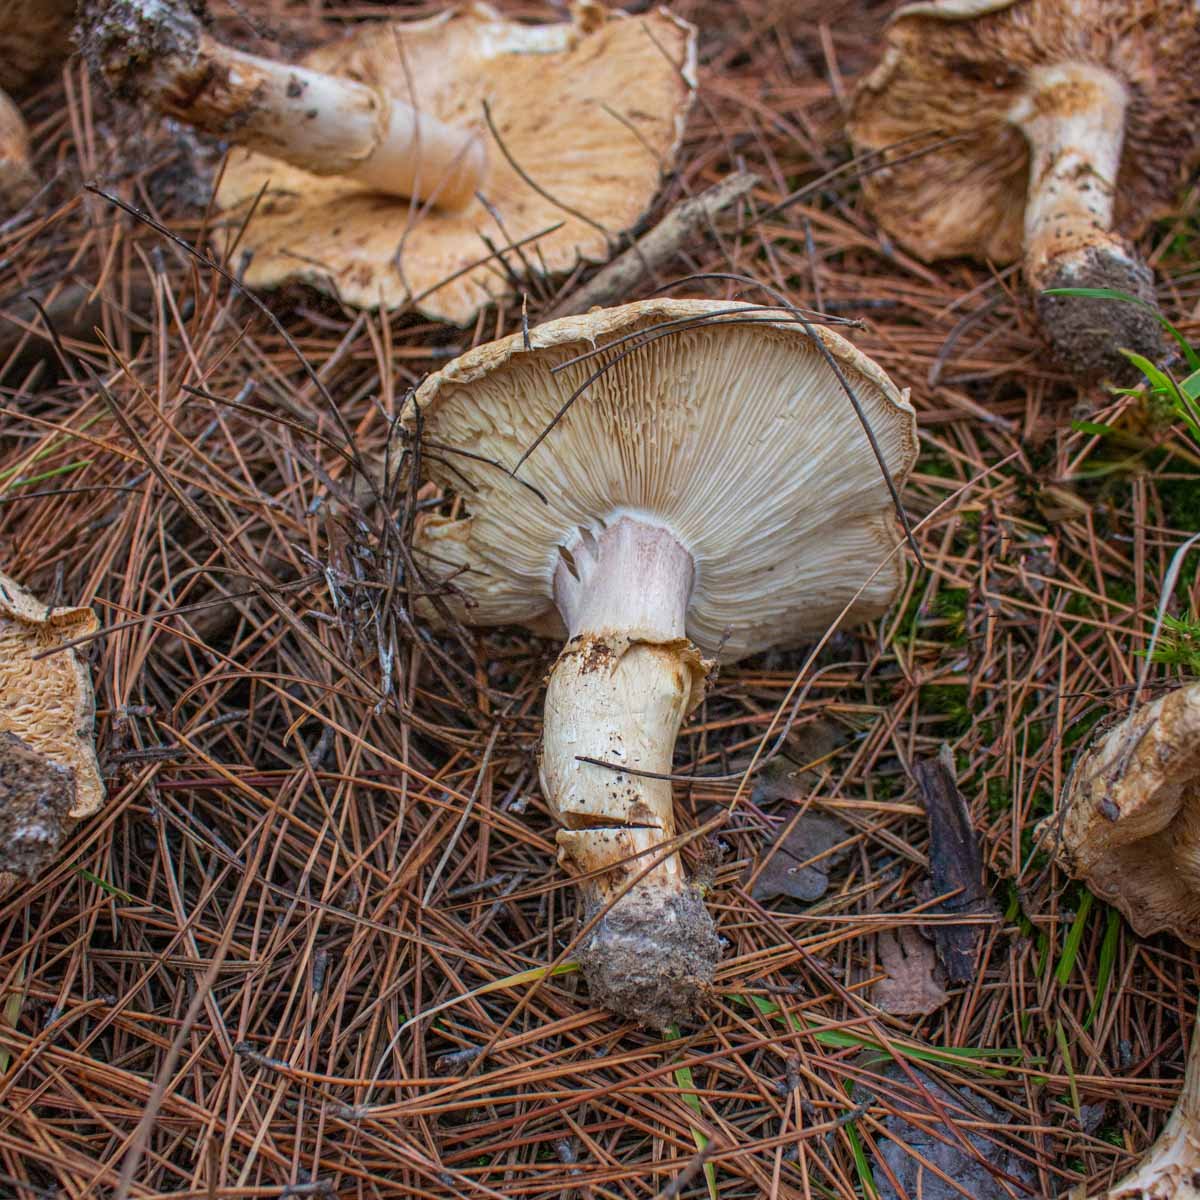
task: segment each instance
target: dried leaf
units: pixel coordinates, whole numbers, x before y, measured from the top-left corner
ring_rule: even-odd
[[[872,999],[884,1011],[900,1016],[928,1015],[942,1006],[948,998],[940,980],[941,972],[938,966],[934,947],[913,928],[904,927],[895,934],[886,930],[879,935],[877,944],[881,964],[888,977],[874,985]]]
[[[833,849],[848,838],[849,832],[846,826],[834,818],[820,813],[806,813],[798,818],[783,825],[780,836],[764,852],[761,860],[763,864],[751,891],[753,898],[761,901],[783,896],[806,902],[812,902],[821,898],[828,889],[830,869],[845,857],[848,847]],[[758,864],[752,864],[743,879],[751,879]]]

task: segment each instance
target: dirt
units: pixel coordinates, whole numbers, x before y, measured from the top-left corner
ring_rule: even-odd
[[[663,898],[662,891],[637,891],[622,899],[600,921],[576,954],[589,986],[592,1004],[621,1012],[651,1029],[662,1030],[693,1015],[710,991],[721,949],[711,917],[697,889]]]
[[[1038,317],[1062,363],[1085,374],[1105,374],[1125,380],[1136,374],[1120,350],[1128,349],[1158,362],[1163,354],[1162,330],[1154,310],[1143,305],[1093,298],[1038,295],[1035,303]],[[1154,274],[1142,263],[1103,247],[1089,247],[1072,254],[1060,265],[1049,268],[1040,281],[1042,288],[1106,288],[1124,292],[1155,306]]]

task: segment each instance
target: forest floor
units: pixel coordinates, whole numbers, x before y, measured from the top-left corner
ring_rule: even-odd
[[[923,559],[889,617],[833,639],[817,657],[778,653],[725,668],[678,742],[676,808],[690,830],[739,798],[720,830],[687,846],[726,941],[714,996],[702,1015],[664,1040],[596,1010],[563,953],[575,931],[574,889],[560,869],[535,767],[550,644],[514,631],[435,636],[412,622],[404,566],[416,495],[405,472],[384,505],[368,505],[350,467],[402,454],[393,423],[410,388],[462,349],[521,329],[521,301],[488,308],[470,329],[346,309],[304,288],[262,294],[278,324],[187,246],[208,250],[205,206],[218,160],[194,138],[110,104],[76,61],[30,104],[39,168],[55,182],[30,213],[0,229],[0,554],[5,570],[48,601],[92,604],[105,629],[89,649],[109,803],[38,882],[0,900],[0,1196],[228,1197],[849,1197],[892,1194],[879,1149],[890,1141],[944,1143],[998,1171],[925,1196],[1048,1196],[1116,1179],[1152,1141],[1177,1098],[1196,1004],[1197,953],[1169,936],[1146,939],[1054,866],[1045,819],[1092,728],[1130,704],[1170,557],[1200,526],[1200,451],[1140,397],[1076,384],[1049,359],[1015,269],[917,262],[879,233],[851,169],[771,215],[761,215],[851,158],[842,123],[853,81],[874,62],[886,8],[842,0],[678,0],[674,8],[701,28],[700,89],[677,165],[652,216],[742,168],[762,177],[741,211],[628,300],[700,271],[753,275],[800,304],[862,321],[852,340],[912,394],[922,454],[904,494]],[[928,1016],[889,1015],[872,1000],[887,965],[927,983],[928,825],[911,768],[947,744],[979,837],[990,899],[976,972]],[[749,874],[798,812],[837,819],[844,831],[816,901],[754,897]],[[1200,339],[1197,192],[1143,241],[1169,318]],[[280,54],[263,30],[313,29],[316,5],[246,23],[243,4],[212,8],[248,49]],[[802,688],[805,696],[778,761],[746,785],[704,779],[745,770]],[[94,294],[88,322],[54,354],[29,294],[61,313]],[[670,294],[762,298],[721,279],[672,285]],[[1170,611],[1197,612],[1200,590],[1189,560]],[[529,292],[529,321],[550,310],[571,279]],[[171,238],[84,183],[150,214]],[[1154,664],[1151,687],[1180,673]]]

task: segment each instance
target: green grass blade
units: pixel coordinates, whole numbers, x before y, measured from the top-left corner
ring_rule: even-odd
[[[919,1046],[900,1039],[890,1039],[889,1044],[895,1053],[915,1062],[929,1062],[970,1068],[986,1074],[1002,1073],[1003,1068],[980,1065],[973,1060],[982,1059],[1021,1059],[1026,1057],[1023,1051],[1013,1048],[944,1047]],[[810,1033],[818,1044],[839,1049],[864,1049],[884,1051],[883,1045],[874,1037],[845,1031],[816,1028],[799,1016],[792,1016],[791,1023],[795,1030]],[[759,996],[742,997],[734,996],[735,1001],[755,1008],[763,1016],[782,1019],[782,1011],[776,1003]],[[1041,1059],[1028,1059],[1033,1063]]]
[[[1104,423],[1082,420],[1073,420],[1070,425],[1073,431],[1099,436],[1105,436],[1113,433],[1113,426]]]
[[[1068,1079],[1068,1083],[1072,1106],[1078,1121],[1082,1124],[1082,1117],[1080,1101],[1074,1068],[1064,1029],[1061,1021],[1056,1021],[1055,1030],[1056,1039]]]
[[[698,1116],[702,1116],[702,1108],[700,1100],[694,1091],[695,1085],[693,1073],[690,1067],[682,1065],[675,1069],[674,1075],[677,1086],[683,1090],[683,1100]],[[710,1200],[719,1200],[714,1163],[704,1162],[703,1168]],[[707,1148],[709,1138],[694,1124],[691,1128],[693,1139],[698,1151],[702,1153]],[[667,1029],[667,1040],[676,1040],[680,1036],[676,1024]]]
[[[106,893],[129,903],[136,903],[135,897],[119,888],[118,888],[86,869],[77,865],[73,868],[80,876]]]
[[[844,1127],[848,1139],[865,1200],[877,1200],[879,1193],[874,1178],[872,1169],[866,1155],[862,1139],[857,1129],[857,1121],[848,1121]],[[853,1083],[848,1080],[845,1086],[848,1096],[853,1104]]]
[[[1090,891],[1085,890],[1065,942],[1063,952],[1055,972],[1055,979],[1060,987],[1066,985],[1074,969],[1083,935],[1094,898]]]
[[[1110,907],[1107,911],[1107,919],[1105,932],[1099,955],[1099,967],[1096,981],[1094,999],[1083,1025],[1085,1031],[1091,1026],[1107,993],[1115,967],[1121,919],[1116,909]]]

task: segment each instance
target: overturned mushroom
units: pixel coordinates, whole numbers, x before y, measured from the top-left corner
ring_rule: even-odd
[[[1152,274],[1128,241],[1169,210],[1190,164],[1200,156],[1200,77],[1194,67],[1200,51],[1200,17],[1192,0],[1080,0],[936,0],[904,6],[892,17],[882,64],[856,90],[849,129],[862,150],[880,151],[895,164],[864,176],[863,187],[879,222],[902,244],[926,260],[968,255],[999,263],[1022,260],[1044,330],[1064,364],[1085,373],[1122,367],[1121,347],[1152,356],[1162,351]],[[1113,288],[1137,296],[1150,307],[1098,299],[1043,296],[1044,290],[1065,287]],[[913,136],[928,133],[945,137],[932,151],[913,157]]]
[[[1121,720],[1079,758],[1073,769],[1058,822],[1060,826],[1059,859],[1072,876],[1084,879],[1093,892],[1118,907],[1138,934],[1145,936],[1167,930],[1193,945],[1200,945],[1200,683],[1175,689]]]
[[[559,859],[581,878],[583,919],[597,921],[577,952],[595,1001],[620,1014],[660,1028],[693,1010],[713,979],[719,949],[713,923],[671,843],[676,834],[669,774],[680,722],[702,697],[712,660],[730,661],[822,633],[847,605],[852,622],[878,615],[890,604],[904,574],[887,486],[838,374],[856,391],[893,477],[902,483],[917,453],[915,418],[904,394],[842,337],[747,305],[656,299],[563,319],[471,351],[423,382],[405,416],[439,444],[471,451],[427,462],[432,477],[452,490],[468,482],[463,519],[426,519],[416,543],[430,575],[449,578],[462,618],[477,625],[521,624],[567,641],[548,679],[541,772],[544,795],[559,821]],[[508,473],[577,389],[586,388],[514,477]]]
[[[0,895],[19,877],[31,878],[52,861],[73,820],[92,815],[103,806],[105,795],[93,742],[94,699],[88,669],[71,648],[52,654],[56,647],[95,631],[99,626],[90,607],[49,609],[0,572]]]
[[[510,21],[482,3],[420,21],[369,23],[291,66],[243,53],[218,43],[179,0],[96,0],[82,32],[90,61],[118,91],[246,148],[231,154],[216,197],[228,217],[229,244],[248,257],[244,277],[250,285],[274,286],[295,278],[332,292],[348,304],[394,308],[410,303],[429,316],[464,323],[483,305],[530,273],[567,271],[581,259],[601,260],[649,206],[678,145],[694,84],[694,29],[659,9],[633,18],[586,0],[561,24],[531,25]],[[521,243],[496,262],[491,252]]]

